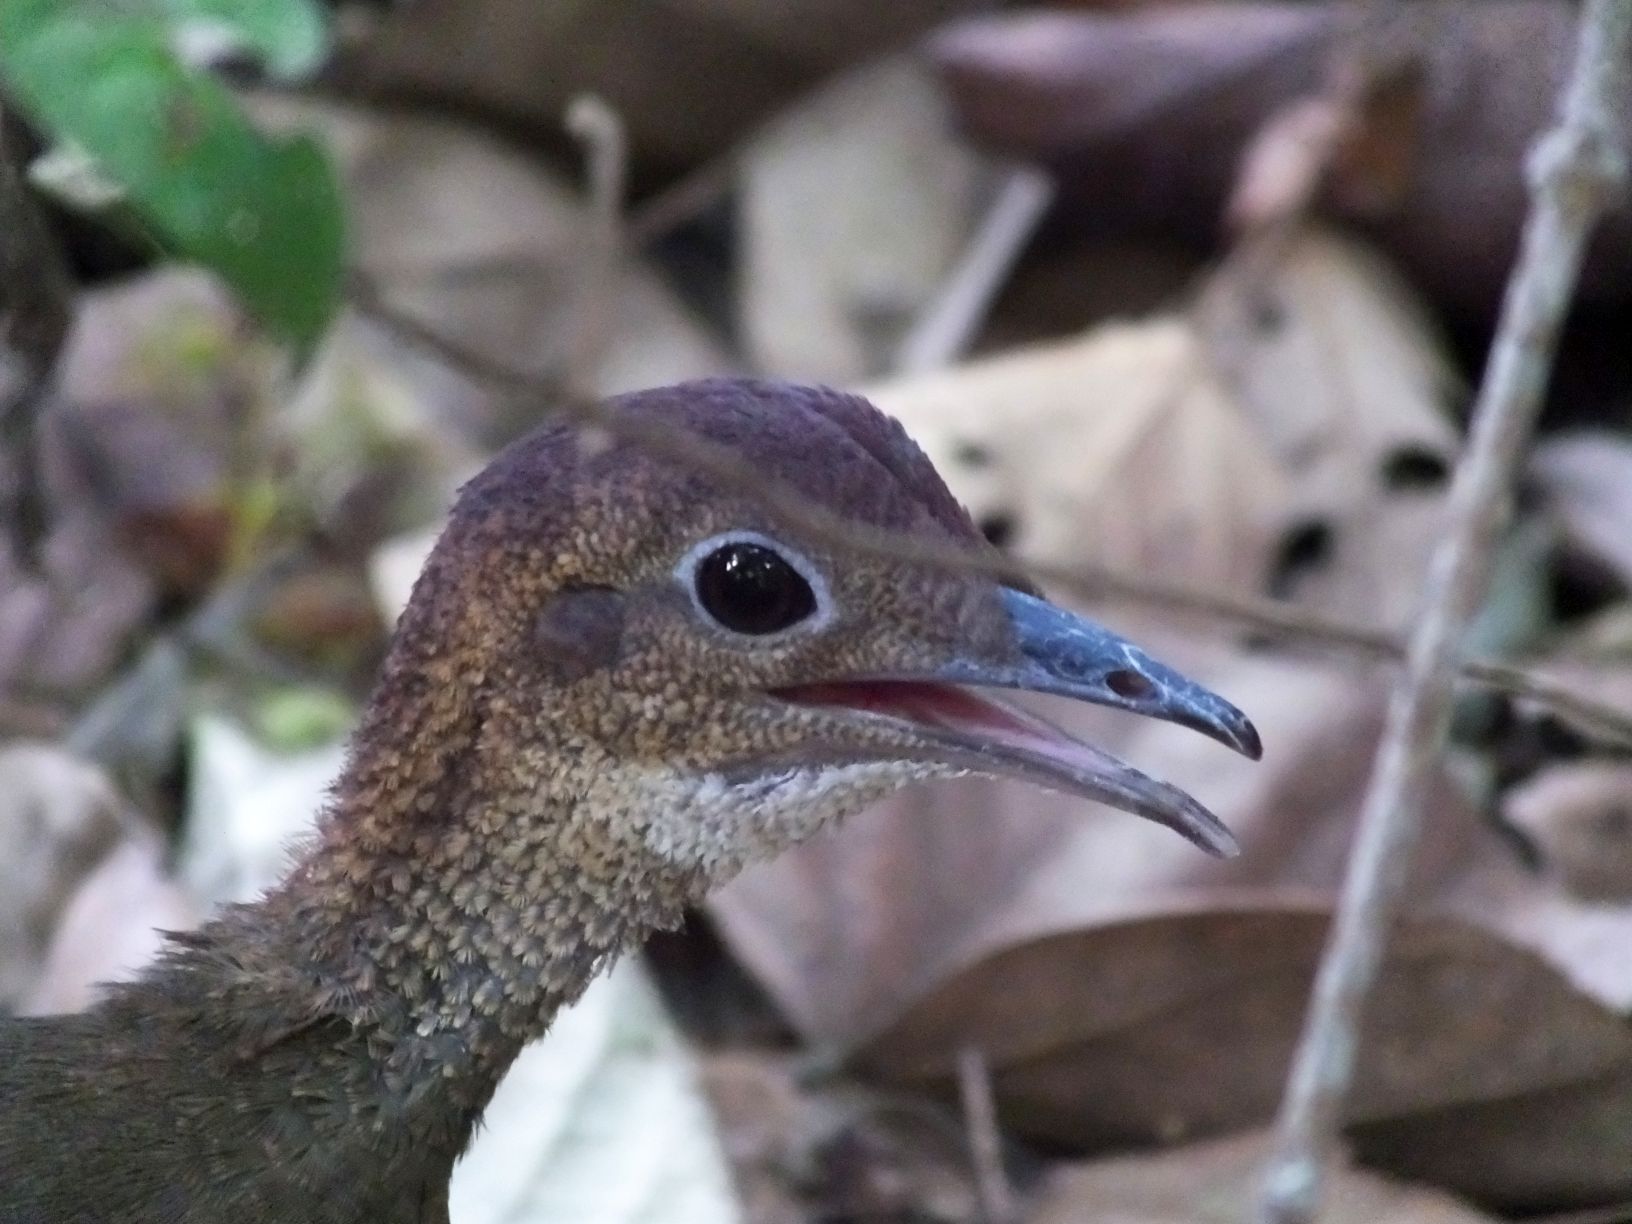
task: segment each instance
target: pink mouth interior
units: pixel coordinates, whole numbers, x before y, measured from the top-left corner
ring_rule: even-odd
[[[921,681],[866,680],[812,684],[777,690],[775,696],[797,704],[838,708],[891,717],[925,727],[960,733],[974,741],[1007,747],[1062,761],[1080,760],[1086,747],[1049,724],[1003,702],[955,685]],[[1100,755],[1089,750],[1097,764]]]

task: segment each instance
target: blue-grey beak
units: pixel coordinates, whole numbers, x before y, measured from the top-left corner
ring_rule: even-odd
[[[1082,700],[1180,724],[1215,739],[1251,759],[1260,759],[1263,747],[1257,731],[1244,713],[1221,697],[1151,657],[1129,641],[1098,624],[1031,595],[1005,587],[1001,594],[1025,662],[1008,669],[984,669],[984,679],[974,679],[975,668],[966,683],[1010,687]]]
[[[1152,778],[1029,712],[974,690],[1002,688],[1052,694],[1189,726],[1255,760],[1261,756],[1260,735],[1239,709],[1102,626],[1028,594],[1005,587],[999,595],[1011,629],[1005,649],[981,650],[921,672],[856,677],[778,690],[778,698],[840,711],[863,721],[883,719],[913,732],[915,754],[984,775],[1013,777],[1097,800],[1168,826],[1210,853],[1228,857],[1238,852],[1233,836],[1212,813],[1180,789]]]

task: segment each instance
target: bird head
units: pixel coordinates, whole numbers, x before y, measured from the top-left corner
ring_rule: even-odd
[[[1216,855],[1234,852],[1230,833],[1196,801],[1008,702],[1001,689],[1050,693],[1183,724],[1256,758],[1259,737],[1242,712],[1102,626],[1053,605],[1023,585],[849,545],[838,532],[814,534],[783,521],[756,498],[638,444],[552,425],[514,444],[465,488],[402,621],[386,683],[413,681],[422,717],[442,718],[487,761],[482,770],[572,802],[663,861],[710,884],[911,781],[964,774],[1020,778],[1158,820]],[[823,511],[903,539],[982,552],[990,548],[902,427],[861,398],[833,391],[751,380],[711,380],[622,396],[609,406],[623,420],[661,419],[731,451]]]

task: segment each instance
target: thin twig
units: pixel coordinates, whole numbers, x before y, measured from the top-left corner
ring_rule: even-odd
[[[66,262],[27,191],[12,152],[16,142],[6,114],[0,109],[0,465],[7,467],[8,487],[0,497],[0,515],[16,564],[30,573],[40,571],[38,552],[47,530],[44,490],[41,485],[36,418],[48,391],[56,360],[66,335],[71,315],[71,288]]]
[[[988,1063],[979,1047],[969,1046],[960,1050],[958,1057],[958,1079],[969,1150],[983,1224],[1012,1224],[1017,1218],[1014,1197],[1003,1162],[1002,1141],[998,1129],[993,1091]]]
[[[1020,166],[1006,173],[969,246],[937,295],[900,344],[891,368],[900,375],[943,368],[965,353],[1016,262],[1056,196],[1052,177],[1040,169]]]
[[[1322,1157],[1335,1146],[1357,1059],[1365,1003],[1382,960],[1388,928],[1397,909],[1421,821],[1422,797],[1448,735],[1458,652],[1487,589],[1493,549],[1508,511],[1512,479],[1538,414],[1559,334],[1573,294],[1588,235],[1625,183],[1626,169],[1613,114],[1626,87],[1632,46],[1632,0],[1588,0],[1582,12],[1579,44],[1558,125],[1538,142],[1531,159],[1532,204],[1475,410],[1468,444],[1452,482],[1447,530],[1430,564],[1422,611],[1410,644],[1406,670],[1394,695],[1360,819],[1354,851],[1277,1125],[1277,1145],[1265,1177],[1257,1218],[1267,1224],[1307,1224],[1320,1202]]]
[[[705,162],[630,210],[626,228],[630,249],[642,250],[659,242],[714,207],[728,196],[738,173],[742,144],[725,153]]]
[[[1405,644],[1388,634],[1325,618],[1283,602],[1215,592],[1128,575],[1102,566],[1025,566],[1001,554],[971,551],[925,538],[887,531],[829,512],[783,482],[775,481],[734,453],[682,427],[652,417],[633,419],[611,412],[604,402],[573,393],[552,377],[521,371],[478,352],[388,303],[368,278],[353,272],[347,293],[355,309],[470,378],[498,387],[524,400],[534,415],[542,408],[566,422],[593,427],[709,476],[724,487],[753,498],[773,517],[816,538],[895,559],[1009,580],[1036,581],[1087,600],[1122,600],[1159,612],[1191,616],[1296,641],[1346,657],[1399,662],[1405,658]],[[1632,713],[1594,700],[1532,669],[1488,660],[1468,660],[1460,666],[1466,680],[1532,699],[1572,718],[1586,729],[1632,744]]]
[[[578,393],[587,394],[595,385],[613,330],[624,251],[623,219],[626,193],[628,153],[624,125],[614,110],[600,97],[584,94],[573,99],[566,113],[566,127],[585,149],[588,194],[593,227],[593,240],[586,252],[587,265],[579,287],[575,327],[567,368],[567,381]]]

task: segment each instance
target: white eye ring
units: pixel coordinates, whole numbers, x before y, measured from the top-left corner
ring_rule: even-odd
[[[676,563],[672,574],[686,592],[698,617],[712,628],[737,640],[748,640],[760,643],[775,643],[800,634],[819,631],[833,621],[834,603],[829,584],[820,569],[807,557],[783,543],[761,533],[749,530],[735,530],[708,537],[689,548]],[[798,574],[807,584],[815,601],[815,611],[783,629],[763,634],[742,633],[721,623],[718,617],[703,605],[698,589],[697,570],[703,561],[720,550],[734,544],[749,544],[772,552]]]

